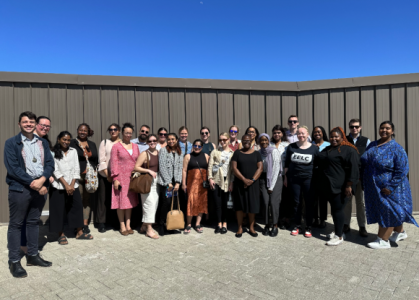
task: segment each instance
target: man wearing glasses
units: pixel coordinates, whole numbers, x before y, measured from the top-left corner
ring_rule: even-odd
[[[146,142],[150,131],[150,127],[147,125],[142,125],[139,131],[139,135],[138,138],[134,139],[133,139],[129,142],[137,144],[140,152],[141,153],[149,148],[149,147]]]
[[[370,140],[366,137],[361,136],[361,130],[362,128],[360,119],[351,119],[349,123],[350,133],[347,137],[348,141],[355,145],[357,147],[360,157],[364,153],[367,147],[370,143]],[[357,185],[355,193],[356,207],[357,222],[358,222],[360,236],[364,237],[368,237],[368,234],[366,230],[366,219],[364,197],[364,192],[362,191],[361,182],[359,181]],[[350,225],[352,210],[352,201],[349,201],[345,208],[345,224],[343,229],[344,233],[348,233],[350,230]]]
[[[298,129],[299,123],[298,117],[295,115],[290,115],[288,119],[288,122],[289,130],[286,131],[286,133],[288,140],[290,143],[294,143],[298,141],[297,133]],[[311,137],[309,136],[307,140],[310,142],[311,142]]]

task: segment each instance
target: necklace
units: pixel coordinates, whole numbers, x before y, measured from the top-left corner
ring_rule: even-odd
[[[35,155],[32,151],[30,147],[27,147],[27,150],[28,148],[31,153],[33,157],[32,162],[35,163],[37,162],[37,158],[35,158]]]

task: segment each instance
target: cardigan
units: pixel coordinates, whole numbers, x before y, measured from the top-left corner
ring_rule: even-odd
[[[221,162],[221,156],[222,150],[217,149],[212,151],[210,157],[208,165],[208,180],[210,179],[214,180],[215,184],[217,184],[224,192],[228,192],[228,189],[230,182],[234,181],[234,175],[232,171],[231,165],[228,166],[228,170],[227,174],[223,174],[223,169],[221,166],[218,170],[215,174],[214,174],[212,170],[214,165],[219,165]],[[229,160],[229,164],[231,163],[231,159],[234,153],[229,147],[228,149],[230,152]],[[226,177],[226,180],[223,179]]]
[[[115,143],[119,142],[117,139],[114,143],[113,141],[109,139],[105,139],[100,143],[99,150],[99,161],[98,170],[99,174],[103,177],[106,177],[104,171],[106,168],[108,171],[108,175],[110,175],[110,157],[112,148]]]
[[[158,184],[163,186],[167,186],[173,183],[173,178],[176,184],[177,183],[181,184],[182,180],[183,156],[178,154],[176,151],[174,156],[173,154],[168,152],[166,146],[160,150],[158,155],[159,157],[159,171]]]
[[[84,152],[80,147],[76,139],[72,139],[70,142],[70,147],[74,148],[77,152],[80,166],[80,173],[82,174],[86,169],[87,162],[85,157]],[[96,145],[95,143],[89,140],[87,140],[88,146],[93,156],[89,157],[89,162],[95,170],[98,164],[98,154],[97,150]]]

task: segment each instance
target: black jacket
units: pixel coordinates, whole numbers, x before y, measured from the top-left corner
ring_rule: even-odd
[[[82,174],[86,169],[86,165],[87,165],[83,150],[80,148],[76,139],[72,139],[70,143],[70,147],[73,147],[77,151],[80,167],[80,173]],[[98,154],[97,150],[96,145],[95,143],[89,140],[88,141],[88,146],[92,154],[92,155],[89,159],[89,161],[92,166],[92,167],[96,168],[98,164]]]
[[[363,154],[366,150],[368,140],[369,139],[365,137],[360,135],[357,139],[356,143],[354,143],[353,139],[350,134],[347,137],[348,141],[356,146],[359,152],[359,156],[362,156]]]

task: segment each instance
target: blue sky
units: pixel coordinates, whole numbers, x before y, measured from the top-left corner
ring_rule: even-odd
[[[264,1],[209,0],[95,1],[23,1],[3,1],[0,5],[0,71],[163,77],[254,80],[295,81],[339,78],[419,72],[419,24],[418,20],[419,1],[333,0],[288,1],[284,0]]]

